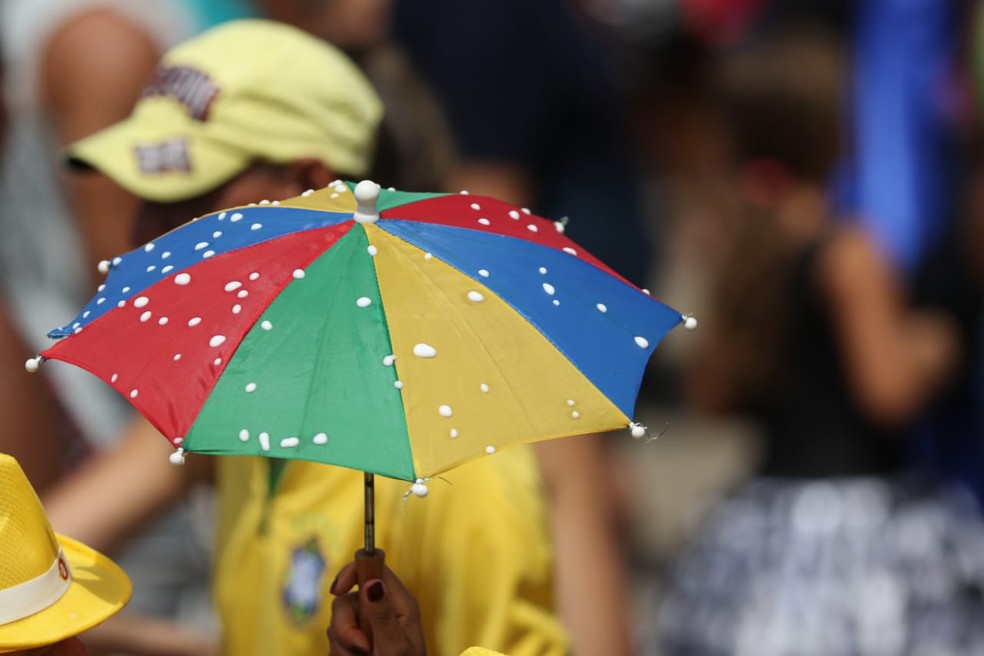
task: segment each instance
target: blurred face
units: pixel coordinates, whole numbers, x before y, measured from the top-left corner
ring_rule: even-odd
[[[133,246],[142,245],[174,229],[195,218],[227,208],[246,205],[264,200],[280,200],[296,195],[302,191],[290,175],[289,168],[263,164],[257,164],[216,189],[194,198],[171,203],[144,202],[138,212],[132,235]]]
[[[91,656],[91,653],[78,638],[73,637],[53,645],[38,648],[29,650],[10,652],[7,656]]]

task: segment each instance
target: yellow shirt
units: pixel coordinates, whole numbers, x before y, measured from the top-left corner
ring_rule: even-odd
[[[376,545],[386,552],[386,561],[418,600],[429,652],[435,656],[456,655],[472,644],[518,656],[566,655],[570,643],[554,613],[552,586],[553,557],[537,464],[530,447],[517,447],[455,469],[444,478],[430,481],[427,498],[405,497],[409,484],[376,476]],[[364,490],[362,472],[293,460],[284,467],[274,494],[270,495],[270,460],[250,457],[219,457],[220,523],[215,585],[225,653],[234,656],[262,655],[323,656],[328,648],[325,632],[330,620],[331,599],[329,588],[338,571],[363,545]]]

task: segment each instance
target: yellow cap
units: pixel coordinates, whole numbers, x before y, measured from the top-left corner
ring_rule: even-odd
[[[383,106],[368,81],[342,52],[325,42],[291,26],[265,20],[253,19],[227,22],[173,48],[163,58],[128,119],[69,146],[66,154],[71,165],[98,169],[141,198],[161,202],[185,200],[213,190],[255,162],[286,163],[309,157],[320,160],[340,176],[360,177],[368,170]]]
[[[93,627],[120,610],[129,599],[132,589],[129,578],[118,566],[106,557],[78,542],[53,533],[40,501],[15,459],[0,453],[0,653],[53,644]]]

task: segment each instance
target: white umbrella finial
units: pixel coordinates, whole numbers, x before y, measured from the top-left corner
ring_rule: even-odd
[[[355,221],[364,224],[376,223],[380,218],[377,204],[379,196],[380,188],[377,184],[370,180],[363,180],[355,187],[354,194],[357,201],[357,206],[354,216]]]

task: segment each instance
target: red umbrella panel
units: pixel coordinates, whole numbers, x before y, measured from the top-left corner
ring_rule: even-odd
[[[40,355],[81,366],[117,389],[177,447],[192,452],[297,458],[345,466],[409,481],[432,476],[510,445],[629,426],[644,369],[656,345],[684,317],[628,282],[563,235],[561,225],[495,199],[463,194],[414,194],[382,189],[370,182],[354,183],[338,183],[287,201],[236,208],[207,215],[114,260],[104,285],[73,322],[49,333],[59,341]]]

